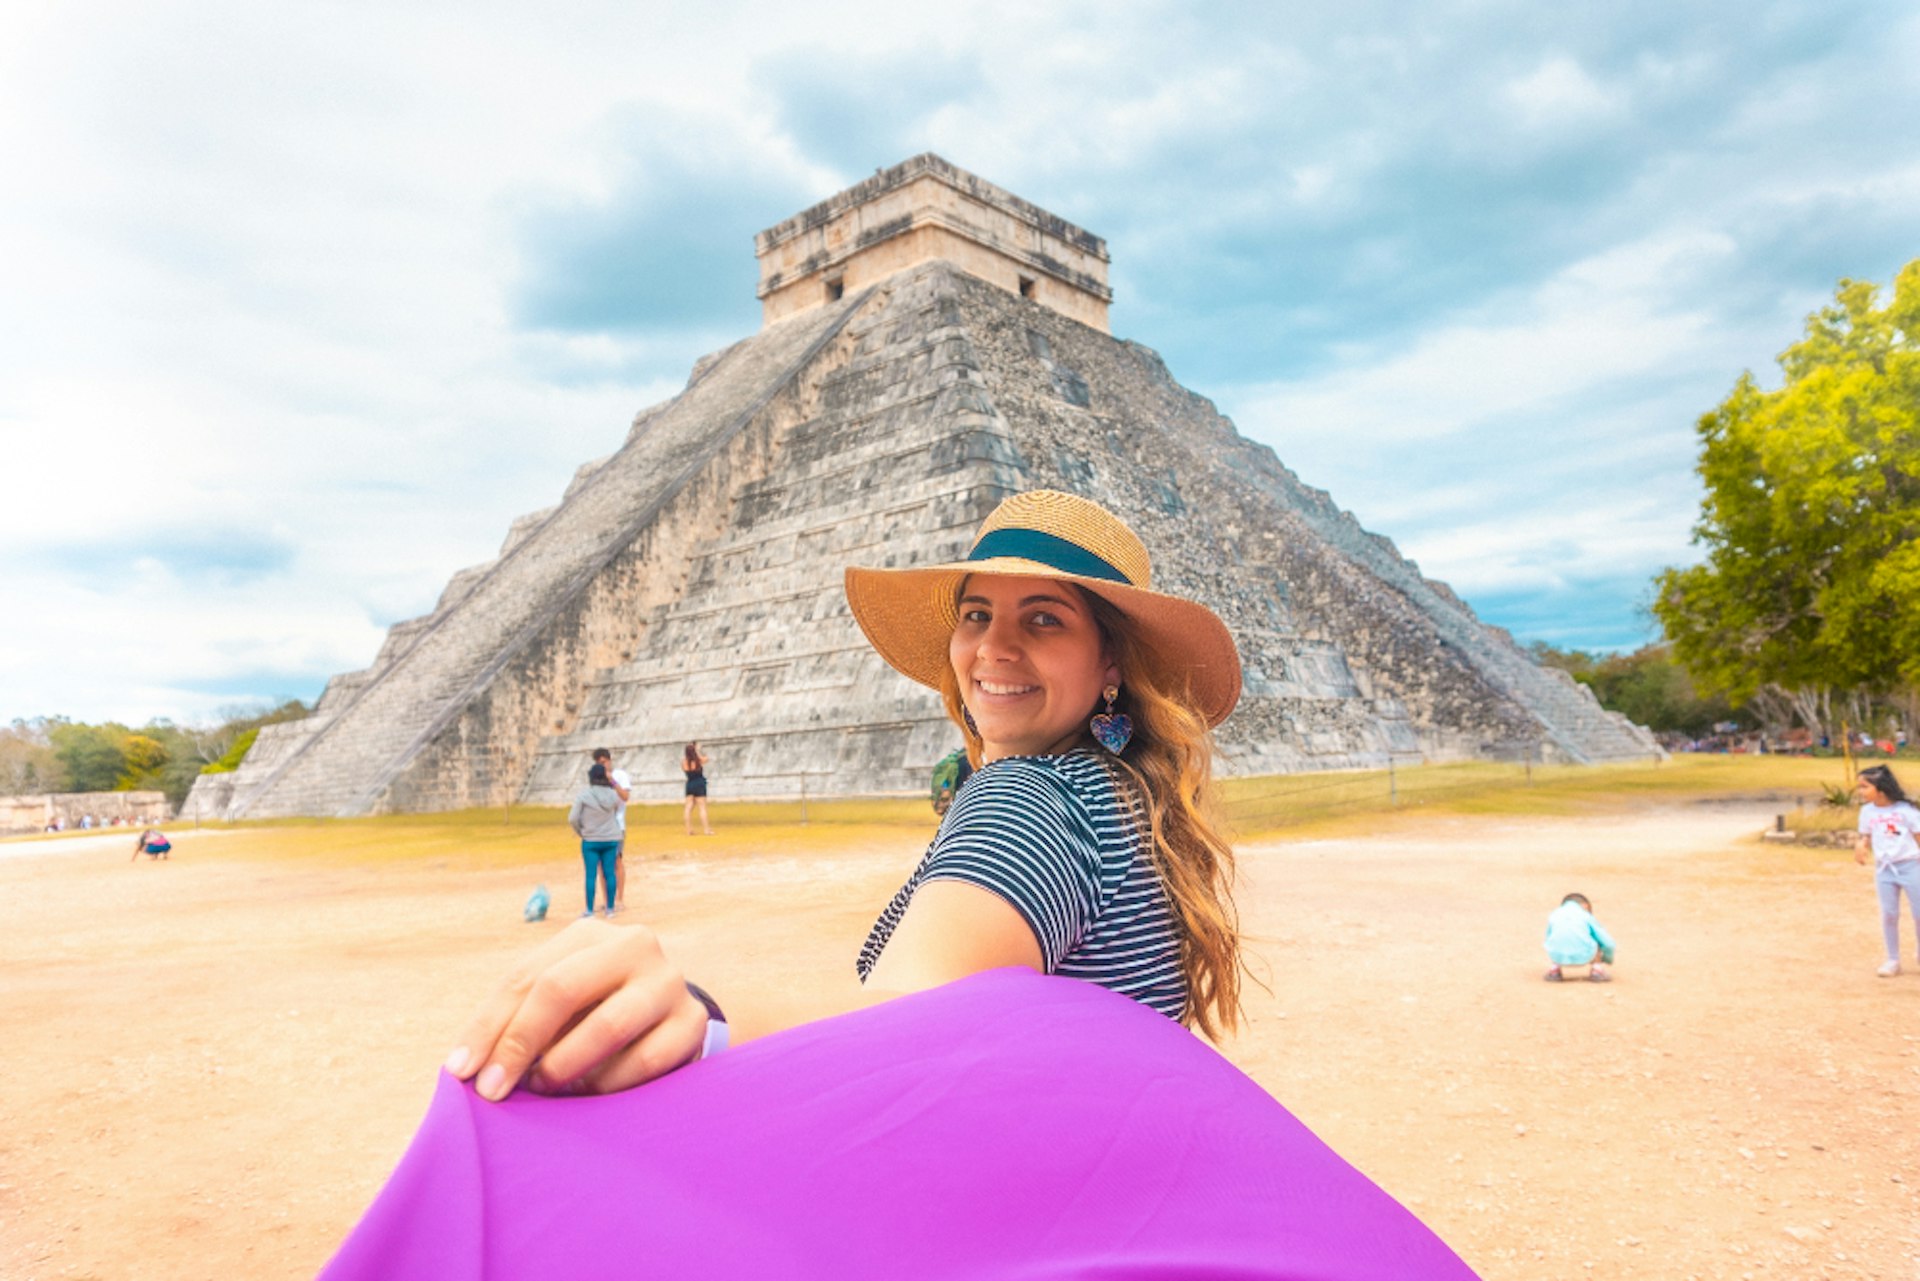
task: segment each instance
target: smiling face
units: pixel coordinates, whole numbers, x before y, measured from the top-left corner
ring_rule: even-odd
[[[1105,686],[1119,682],[1086,599],[1077,586],[1051,579],[973,575],[961,586],[958,621],[950,642],[950,658],[963,702],[971,714],[983,741],[985,761],[1013,755],[1039,755],[1064,751],[1080,738]]]

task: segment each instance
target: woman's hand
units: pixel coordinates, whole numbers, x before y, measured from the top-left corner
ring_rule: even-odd
[[[669,961],[652,931],[643,926],[616,926],[595,918],[575,921],[527,959],[483,1005],[465,1029],[445,1066],[458,1080],[474,1080],[479,1094],[490,1100],[503,1100],[522,1079],[535,1093],[588,1094],[622,1091],[670,1072],[699,1057],[706,1032],[707,1010],[687,990],[682,973]]]

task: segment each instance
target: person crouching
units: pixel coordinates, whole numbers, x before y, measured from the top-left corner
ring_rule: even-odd
[[[1566,979],[1564,967],[1588,967],[1586,979],[1593,982],[1606,982],[1612,979],[1606,967],[1614,961],[1616,945],[1614,940],[1593,916],[1589,900],[1581,893],[1569,893],[1549,917],[1545,939],[1545,946],[1552,965],[1543,977],[1550,982],[1560,982]]]

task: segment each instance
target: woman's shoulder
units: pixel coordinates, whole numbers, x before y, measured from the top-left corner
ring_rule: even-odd
[[[1057,754],[1003,757],[982,766],[972,776],[969,787],[982,780],[997,781],[1005,785],[1043,785],[1076,790],[1111,790],[1114,785],[1109,769],[1091,752],[1080,749]]]
[[[955,805],[972,798],[977,806],[988,801],[998,804],[1013,802],[1041,803],[1050,808],[1065,808],[1084,814],[1109,810],[1122,803],[1125,794],[1113,768],[1090,752],[1078,750],[1055,755],[1006,757],[990,762],[975,771],[961,790]]]

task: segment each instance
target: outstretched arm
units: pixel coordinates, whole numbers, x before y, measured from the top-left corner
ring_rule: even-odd
[[[706,1031],[707,1011],[686,989],[686,977],[664,951],[652,929],[591,919],[577,921],[534,953],[491,995],[462,1032],[445,1068],[460,1080],[474,1080],[481,1096],[498,1101],[522,1083],[537,1093],[607,1093],[628,1089],[670,1072],[698,1058]],[[1024,919],[998,895],[966,883],[938,881],[923,885],[897,927],[866,988],[856,983],[848,966],[846,982],[809,1001],[744,991],[715,992],[736,1042],[855,1009],[993,968],[1019,964],[1041,969],[1040,949]]]

